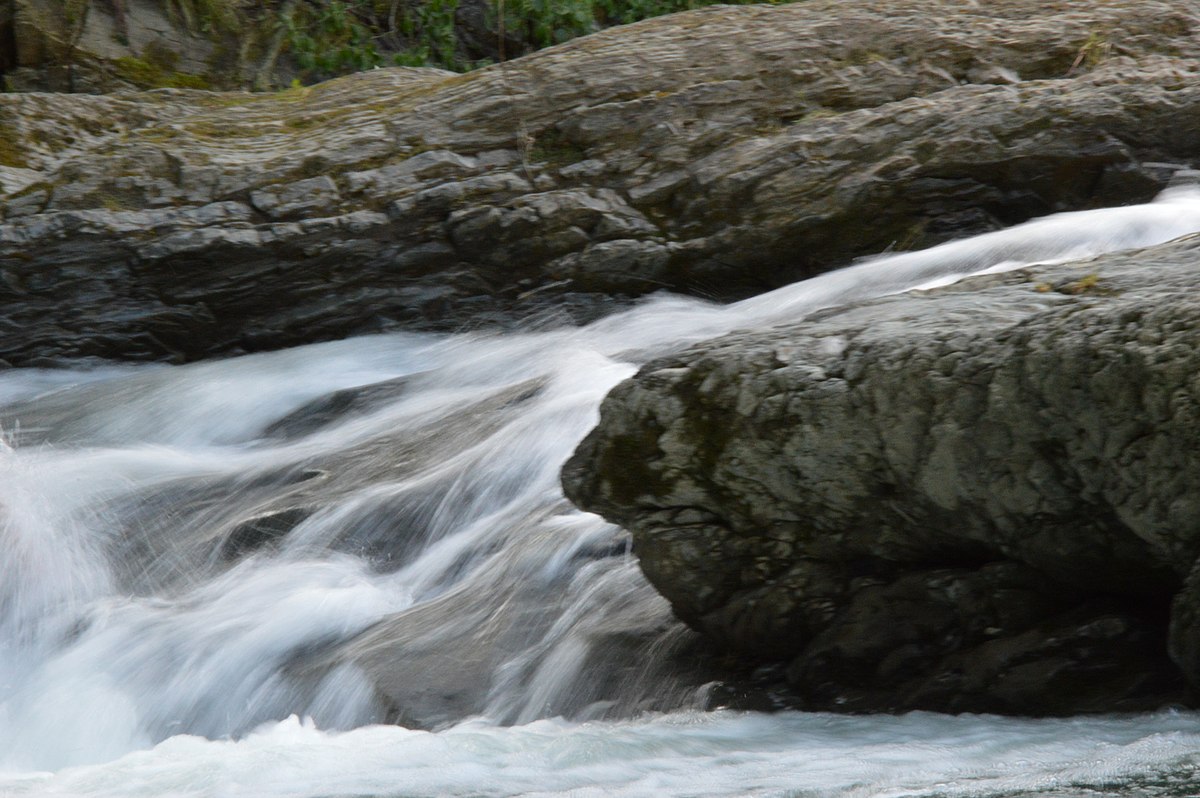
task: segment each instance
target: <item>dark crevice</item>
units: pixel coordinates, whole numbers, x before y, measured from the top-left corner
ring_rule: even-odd
[[[6,90],[5,74],[17,66],[17,53],[15,31],[15,0],[0,0],[0,91]]]
[[[279,541],[312,514],[312,509],[304,507],[295,507],[273,512],[268,512],[247,520],[236,527],[223,542],[218,552],[220,558],[227,561],[234,560]]]

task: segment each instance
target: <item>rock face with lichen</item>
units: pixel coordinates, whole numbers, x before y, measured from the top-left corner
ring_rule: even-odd
[[[258,52],[260,61],[269,50],[277,15],[240,33],[246,46],[240,48],[229,30],[217,20],[194,18],[198,5],[190,2],[168,3],[157,0],[117,0],[108,3],[85,0],[11,0],[0,5],[0,90],[21,91],[96,92],[152,86],[190,86],[251,85],[258,67],[273,68],[274,64],[254,63],[249,54]],[[223,8],[220,2],[205,6],[211,10]]]
[[[1185,683],[1200,687],[1200,464],[1200,238],[1192,236],[1170,244],[1078,263],[1042,266],[829,310],[801,324],[728,335],[649,364],[606,398],[599,423],[564,469],[564,486],[571,500],[631,530],[643,570],[686,622],[755,662],[782,662],[797,703],[810,708],[858,710],[923,709],[1037,714],[1145,709],[1188,699]]]
[[[618,28],[463,76],[427,69],[379,70],[273,95],[169,89],[102,96],[0,95],[0,361],[18,365],[94,356],[178,361],[400,327],[432,329],[507,323],[531,316],[581,318],[612,299],[666,288],[725,299],[771,288],[885,248],[920,246],[1056,210],[1146,199],[1177,169],[1200,159],[1200,14],[1186,4],[1100,0],[1060,3],[1008,0],[975,10],[941,0],[817,0],[781,7],[716,7]]]

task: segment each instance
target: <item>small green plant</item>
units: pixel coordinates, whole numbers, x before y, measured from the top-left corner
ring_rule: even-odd
[[[1113,45],[1106,35],[1098,31],[1093,31],[1080,48],[1074,61],[1067,72],[1068,76],[1074,73],[1082,67],[1089,70],[1093,69],[1109,57],[1112,53]]]

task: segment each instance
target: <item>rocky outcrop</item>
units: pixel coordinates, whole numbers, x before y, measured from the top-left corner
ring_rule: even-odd
[[[133,0],[56,2],[52,0],[9,0],[0,6],[0,90],[19,91],[97,92],[141,87],[168,86],[205,87],[250,84],[259,65],[250,61],[248,53],[269,51],[268,41],[277,22],[277,12],[269,24],[249,25],[243,33],[246,47],[241,49],[228,26],[215,18],[231,7],[221,1],[202,6],[191,2],[166,3],[153,0]],[[197,13],[207,14],[202,20],[195,17]]]
[[[598,425],[563,471],[570,499],[630,530],[644,571],[686,622],[755,662],[783,662],[797,702],[806,707],[853,710],[925,709],[1039,714],[1147,708],[1187,699],[1183,683],[1200,686],[1200,503],[1200,238],[1193,236],[1145,250],[967,280],[951,287],[890,297],[821,312],[804,323],[729,335],[651,363],[609,394]]]
[[[977,11],[941,0],[816,0],[783,7],[716,7],[618,28],[463,76],[426,69],[379,70],[277,95],[221,94],[175,89],[105,96],[0,95],[0,360],[17,365],[91,356],[184,360],[397,327],[446,328],[507,322],[546,313],[549,299],[577,319],[611,298],[666,288],[720,298],[748,295],[886,248],[920,246],[1056,210],[1149,198],[1177,168],[1200,165],[1200,134],[1193,123],[1200,99],[1200,13],[1179,3],[1106,0],[1060,3],[1014,0]]]

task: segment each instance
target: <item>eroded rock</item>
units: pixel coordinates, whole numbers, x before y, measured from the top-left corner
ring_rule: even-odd
[[[1010,3],[983,11],[939,0],[817,0],[780,7],[715,7],[618,28],[463,76],[428,68],[379,70],[273,95],[167,90],[106,96],[0,95],[0,283],[8,327],[0,358],[15,365],[91,356],[184,360],[396,327],[442,328],[515,322],[561,299],[587,318],[610,299],[665,288],[722,299],[746,296],[890,247],[917,247],[1057,210],[1148,199],[1178,169],[1200,166],[1200,136],[1193,122],[1200,102],[1200,17],[1194,8],[1163,2]],[[233,204],[253,210],[248,218],[199,220],[197,215]],[[90,290],[48,276],[86,273]],[[171,331],[146,324],[169,311]],[[179,282],[198,288],[185,296],[167,294]],[[126,213],[142,214],[132,230]]]
[[[1038,714],[1147,708],[1185,699],[1184,680],[1200,686],[1196,563],[1200,550],[1200,382],[1199,239],[1194,236],[1142,251],[964,281],[950,288],[900,295],[826,311],[801,324],[728,335],[647,365],[605,399],[600,423],[564,469],[564,486],[571,500],[631,530],[643,570],[684,621],[752,660],[788,662],[788,677],[803,706],[863,710],[927,709]]]

